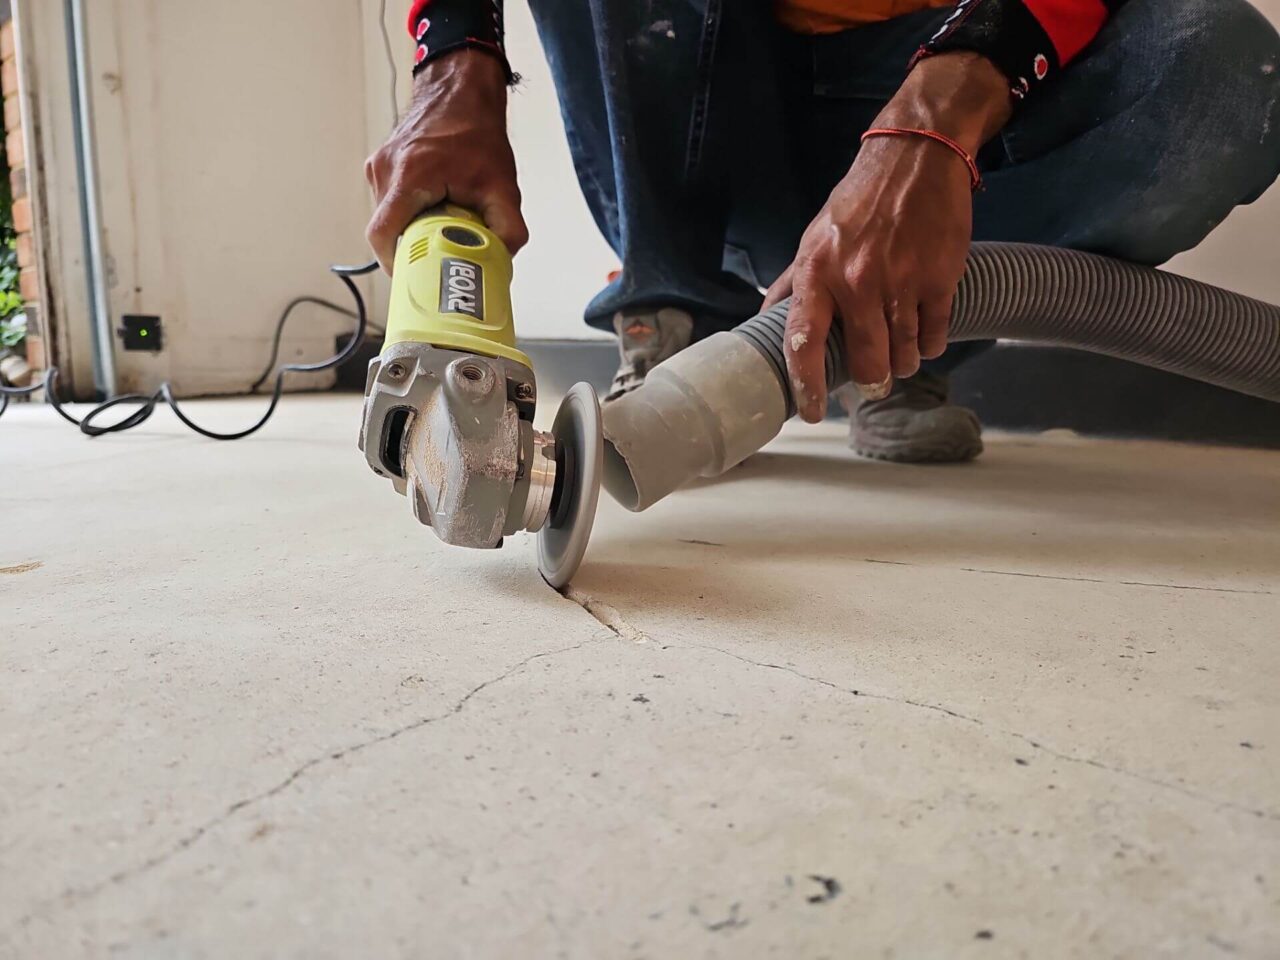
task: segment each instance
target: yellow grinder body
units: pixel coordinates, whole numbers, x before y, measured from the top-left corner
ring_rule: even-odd
[[[402,236],[395,256],[392,288],[383,351],[401,342],[425,343],[440,348],[508,359],[529,368],[529,358],[516,347],[511,301],[512,258],[504,243],[483,224],[479,217],[463,208],[450,205],[436,208],[412,222]]]

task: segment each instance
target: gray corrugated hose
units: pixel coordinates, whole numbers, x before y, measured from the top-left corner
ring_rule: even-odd
[[[1140,363],[1274,401],[1280,401],[1280,308],[1170,273],[1076,251],[1023,244],[974,243],[955,299],[949,337],[951,341],[996,339],[1017,340],[1082,349]],[[727,333],[714,334],[655,368],[640,388],[605,407],[606,489],[628,509],[641,511],[696,476],[717,476],[769,442],[795,410],[783,359],[783,336],[788,305],[786,300]],[[834,324],[827,345],[828,388],[848,382],[840,324]]]

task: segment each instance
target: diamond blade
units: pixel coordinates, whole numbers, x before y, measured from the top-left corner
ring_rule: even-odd
[[[557,447],[557,492],[547,522],[538,535],[539,571],[548,584],[557,589],[565,587],[577,571],[585,553],[597,510],[603,465],[603,440],[599,401],[593,387],[580,381],[567,392],[557,412],[552,430]]]

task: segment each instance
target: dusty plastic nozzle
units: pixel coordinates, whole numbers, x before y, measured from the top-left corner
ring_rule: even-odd
[[[789,398],[773,366],[758,349],[740,335],[723,331],[699,342],[652,369],[641,387],[605,406],[603,414],[605,443],[604,487],[626,509],[640,512],[696,477],[717,476],[755,452],[776,436],[789,416]]]

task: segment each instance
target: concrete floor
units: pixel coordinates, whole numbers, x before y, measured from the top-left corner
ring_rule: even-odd
[[[796,429],[720,482],[701,484],[636,517],[606,504],[572,601],[541,584],[527,536],[492,554],[449,550],[411,520],[408,505],[368,471],[355,447],[356,397],[291,398],[259,437],[224,445],[186,435],[165,410],[131,435],[88,441],[38,407],[13,408],[0,423],[0,607],[4,618],[0,707],[0,955],[166,957],[1274,957],[1280,954],[1280,459],[1275,453],[1055,438],[996,437],[973,467],[898,468],[856,460],[842,447],[842,423]],[[256,417],[258,401],[192,403],[199,417],[229,427]]]

